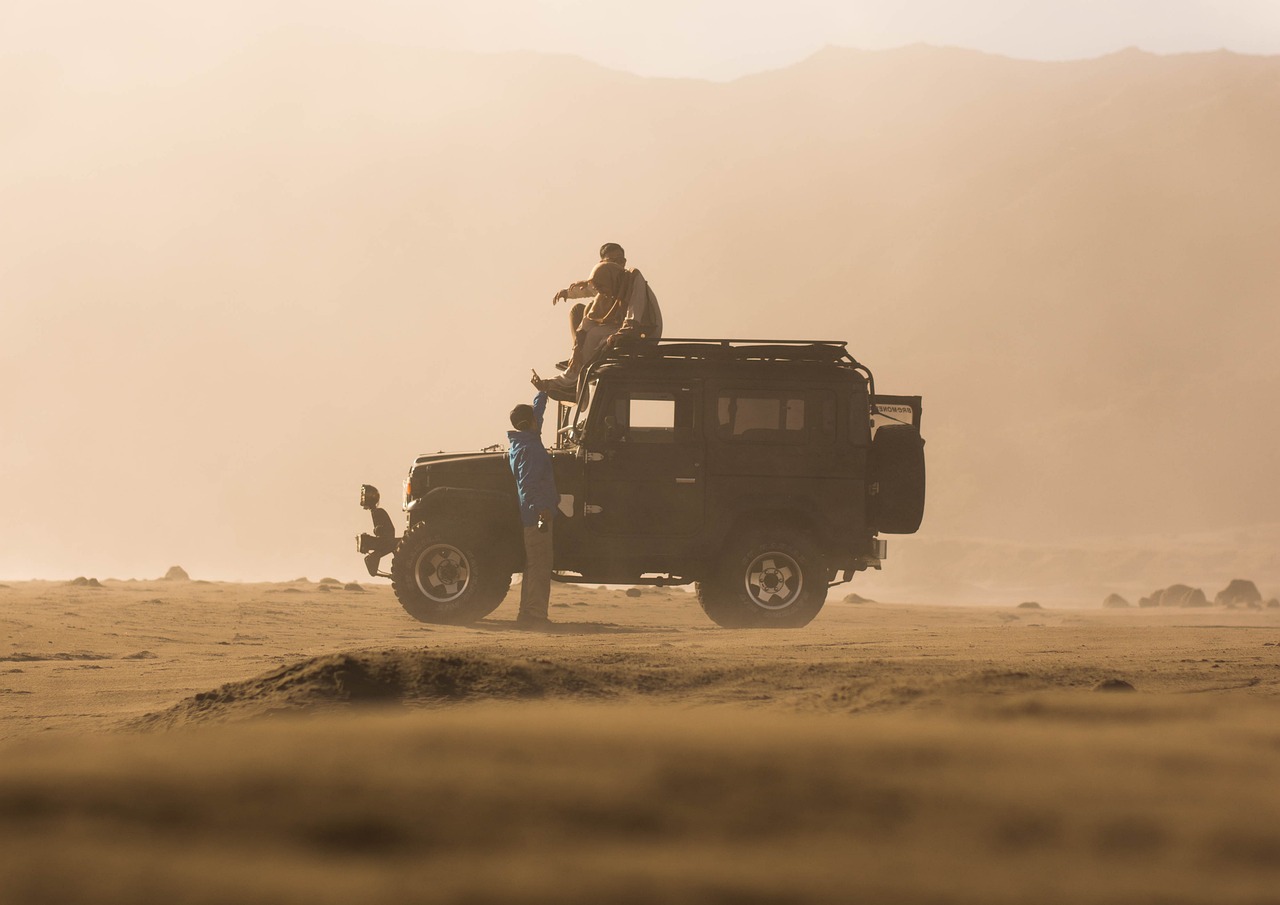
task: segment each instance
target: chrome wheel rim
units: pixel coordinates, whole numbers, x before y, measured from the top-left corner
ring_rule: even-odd
[[[456,547],[446,544],[436,544],[427,548],[418,556],[414,569],[414,580],[421,593],[434,603],[449,603],[455,601],[465,593],[471,578],[471,567],[465,554]]]
[[[784,553],[773,551],[756,556],[746,571],[745,584],[747,595],[755,605],[763,609],[774,611],[786,609],[795,603],[803,589],[803,573],[795,559]]]

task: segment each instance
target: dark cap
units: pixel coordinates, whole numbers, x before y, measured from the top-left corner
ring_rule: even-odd
[[[625,253],[623,249],[619,244],[610,242],[601,246],[599,254],[601,260],[625,260]]]
[[[528,404],[519,404],[512,409],[510,413],[510,420],[513,428],[517,430],[524,430],[521,425],[527,423],[530,427],[527,429],[532,429],[534,420],[534,412],[532,406]]]

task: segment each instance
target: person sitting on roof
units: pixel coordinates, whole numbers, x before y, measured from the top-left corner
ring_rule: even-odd
[[[545,386],[552,398],[572,400],[575,396],[577,377],[608,347],[617,347],[630,342],[659,340],[662,332],[662,314],[655,295],[644,276],[636,269],[627,269],[624,249],[616,243],[605,243],[600,250],[601,260],[588,280],[573,283],[553,296],[553,305],[562,299],[566,300],[593,297],[589,304],[575,304],[569,313],[573,344],[571,358],[557,365],[565,373],[561,376],[544,381],[535,374],[533,383],[541,389]]]
[[[547,393],[551,398],[563,401],[572,401],[575,397],[578,377],[584,368],[597,358],[610,338],[619,330],[625,320],[626,310],[620,296],[624,270],[620,264],[610,261],[602,261],[594,269],[588,283],[596,291],[591,303],[583,307],[580,317],[576,312],[571,323],[574,327],[572,352],[568,361],[562,364],[565,373],[553,378],[543,379],[534,373],[533,383],[539,390]]]
[[[600,261],[620,264],[623,269],[623,280],[618,296],[624,303],[624,320],[618,331],[618,341],[629,339],[660,340],[662,329],[662,315],[656,296],[639,269],[627,269],[624,249],[618,243],[606,243],[600,247]],[[595,297],[599,292],[591,278],[571,284],[553,297],[553,305],[559,301]],[[570,312],[571,330],[576,339],[587,305],[580,303],[574,305]]]

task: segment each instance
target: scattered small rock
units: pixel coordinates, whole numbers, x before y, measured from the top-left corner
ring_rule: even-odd
[[[0,584],[0,590],[6,589],[10,589],[10,586],[6,584]]]
[[[73,586],[88,586],[89,582],[88,577],[80,576],[67,583]]]
[[[327,593],[331,591],[332,586],[327,584],[322,583],[318,585],[316,590]]]
[[[1243,605],[1248,606],[1261,603],[1263,599],[1254,582],[1249,580],[1241,579],[1232,579],[1227,586],[1214,597],[1215,604],[1222,605]]]
[[[1031,609],[1038,610],[1042,609],[1041,605],[1037,602],[1031,601],[1026,601],[1018,604],[1017,608],[1022,609]]]
[[[873,604],[877,602],[869,598],[866,598],[856,593],[850,593],[843,598],[843,602],[851,604],[855,604],[859,605],[864,604]]]
[[[94,578],[89,578],[86,584],[87,587],[94,588],[102,588],[103,586],[98,579]]]
[[[1136,690],[1132,684],[1122,679],[1115,678],[1112,678],[1101,681],[1092,690],[1100,692],[1135,692]]]
[[[1272,598],[1266,602],[1266,607],[1271,609],[1280,608],[1280,599]]]
[[[319,580],[319,585],[340,585],[343,583],[332,577],[325,577]]]
[[[305,576],[294,579],[292,583],[309,583],[308,579]]]
[[[122,659],[127,660],[134,660],[155,659],[159,656],[148,650],[143,650],[132,654],[124,656]]]
[[[1105,598],[1102,604],[1103,608],[1128,608],[1132,606],[1125,598],[1118,594],[1112,593]]]
[[[630,587],[625,590],[625,595],[628,597],[639,597],[643,594],[640,588]]]
[[[351,582],[344,585],[343,590],[348,591],[363,592],[364,588],[359,583]]]
[[[190,575],[181,567],[176,565],[169,568],[163,577],[163,580],[176,581],[186,581],[190,580]]]

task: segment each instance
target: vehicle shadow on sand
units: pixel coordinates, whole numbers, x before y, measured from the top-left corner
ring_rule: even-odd
[[[643,626],[624,626],[610,623],[554,621],[543,627],[532,629],[519,626],[515,621],[482,620],[469,626],[477,630],[496,632],[519,632],[527,634],[668,634],[679,630],[664,626],[647,627]]]

